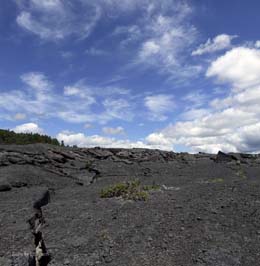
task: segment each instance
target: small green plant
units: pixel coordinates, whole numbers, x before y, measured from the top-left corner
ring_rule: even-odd
[[[160,186],[155,184],[151,185],[147,185],[143,186],[143,190],[148,191],[155,190],[159,190],[160,188]]]
[[[112,186],[110,186],[101,190],[100,195],[101,198],[106,198],[121,197],[126,200],[142,201],[146,201],[148,198],[148,191],[157,189],[160,187],[156,185],[142,186],[141,185],[140,180],[136,179],[136,180],[129,182],[118,183]]]
[[[239,178],[242,179],[247,179],[247,177],[244,170],[240,168],[237,172],[238,173],[236,173]]]
[[[101,190],[100,196],[103,198],[106,198],[119,197],[124,195],[127,194],[127,193],[129,189],[129,184],[127,183],[117,183],[116,185],[107,187],[107,188]]]
[[[216,178],[211,180],[210,179],[210,183],[223,183],[224,181],[224,179],[222,178]]]
[[[86,166],[85,166],[87,170],[91,168],[92,167],[92,163],[93,162],[89,161],[87,163],[86,161]]]
[[[136,191],[128,195],[128,197],[126,199],[137,201],[147,201],[148,197],[148,193],[145,191]]]

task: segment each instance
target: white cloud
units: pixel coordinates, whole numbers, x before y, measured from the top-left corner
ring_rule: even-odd
[[[26,124],[19,125],[12,129],[14,132],[19,133],[37,133],[42,134],[43,132],[43,131],[37,124],[33,123],[24,123]]]
[[[141,39],[143,35],[140,27],[136,25],[131,25],[129,26],[117,26],[114,31],[113,30],[112,36],[120,36],[125,38],[120,42],[120,46],[123,48]]]
[[[190,22],[190,17],[192,13],[192,8],[186,2],[177,0],[164,0],[160,1],[154,0],[95,0],[97,1],[83,0],[66,1],[56,0],[41,1],[33,0],[18,0],[19,13],[16,20],[20,27],[44,40],[51,41],[60,41],[70,37],[74,39],[82,39],[86,38],[90,35],[101,19],[114,19],[125,16],[125,14],[130,15],[137,11],[140,16],[136,17],[134,24],[127,24],[122,25],[120,18],[116,24],[116,27],[111,29],[110,37],[114,38],[119,47],[125,49],[129,56],[134,55],[134,58],[130,58],[128,61],[130,65],[153,68],[160,73],[166,75],[170,78],[185,81],[187,77],[196,76],[201,72],[201,67],[197,65],[189,65],[186,54],[190,54],[191,47],[195,40],[198,32]],[[105,50],[92,47],[85,51],[88,54],[94,56],[103,56],[109,54],[107,47]],[[67,53],[61,53],[66,58],[71,55]],[[109,38],[107,35],[103,38]]]
[[[37,72],[31,72],[24,74],[21,76],[21,80],[32,88],[33,88],[39,91],[46,91],[52,88],[52,84],[43,73]]]
[[[172,95],[158,94],[159,95],[154,95],[145,97],[144,102],[144,103],[146,107],[150,112],[150,118],[151,120],[155,120],[162,121],[167,119],[166,113],[170,113],[175,107],[175,103]]]
[[[162,0],[160,4],[153,0],[145,0],[141,1],[135,0],[98,0],[94,1],[88,0],[75,0],[71,1],[51,0],[37,1],[39,0],[20,0],[16,2],[20,12],[16,19],[18,25],[22,28],[36,35],[44,40],[53,41],[62,40],[70,36],[76,36],[82,39],[87,38],[102,16],[108,18],[114,18],[137,10],[148,12],[152,10],[151,8],[152,5],[164,10],[168,10],[178,4],[172,5],[172,0]]]
[[[113,138],[104,137],[99,135],[96,135],[88,136],[82,133],[76,133],[65,131],[58,134],[57,137],[58,140],[61,141],[63,140],[66,145],[76,145],[80,147],[95,147],[97,146],[107,148],[144,148],[153,149],[172,150],[172,145],[168,145],[168,143],[158,143],[155,141],[148,143],[149,142],[137,141],[133,142],[129,140],[121,140]]]
[[[89,123],[86,123],[84,126],[85,129],[88,129],[93,128],[93,125]]]
[[[61,51],[60,54],[63,58],[68,59],[73,57],[74,55],[72,52],[68,51]]]
[[[40,10],[45,9],[49,11],[52,10],[56,10],[54,11],[62,9],[63,6],[60,0],[46,0],[42,1],[36,0],[31,0],[30,4],[34,7]]]
[[[103,127],[102,129],[103,133],[107,134],[108,135],[124,135],[125,133],[125,132],[124,128],[119,126],[120,127],[114,127],[116,128],[110,127]]]
[[[160,48],[159,44],[156,43],[155,40],[150,40],[143,43],[143,45],[139,55],[141,60],[145,60],[148,57],[158,54],[160,52]]]
[[[169,147],[173,147],[172,139],[171,141],[170,139],[165,137],[163,133],[153,133],[149,135],[146,138],[146,142],[150,145],[159,145],[163,147],[168,147],[168,149],[172,149]]]
[[[192,109],[188,109],[188,110],[181,114],[181,118],[185,120],[193,120],[198,119],[204,117],[209,113],[209,110],[208,109],[200,108],[198,109],[194,108],[190,108]]]
[[[196,38],[197,32],[194,26],[188,24],[188,17],[191,13],[191,9],[188,9],[186,5],[180,5],[174,10],[172,15],[170,16],[163,13],[162,9],[155,9],[157,13],[150,17],[148,15],[147,21],[143,24],[147,26],[141,29],[145,37],[138,52],[138,56],[136,63],[146,66],[156,68],[161,73],[177,79],[185,79],[188,77],[195,76],[202,70],[199,66],[187,64],[186,58],[189,48]]]
[[[18,120],[16,121],[21,120],[27,119],[26,118],[26,114],[22,113],[16,113],[13,118],[15,119],[13,120]]]
[[[174,145],[179,145],[186,146],[188,150],[194,152],[203,151],[215,153],[219,150],[227,152],[260,152],[260,141],[259,137],[260,121],[260,79],[258,73],[260,73],[259,62],[259,53],[256,49],[241,47],[233,49],[217,59],[211,64],[207,72],[207,76],[216,76],[219,81],[228,83],[231,87],[228,94],[225,98],[217,98],[211,101],[207,108],[197,108],[186,111],[180,115],[181,120],[174,124],[171,124],[159,132],[153,133],[152,138],[162,139],[162,141],[168,141]]]
[[[126,120],[126,121],[130,121],[133,119],[134,115],[132,111],[133,106],[134,104],[131,106],[128,100],[121,98],[108,98],[103,101],[103,105],[105,109],[106,116],[108,117]]]
[[[201,44],[197,49],[192,52],[192,54],[193,56],[198,55],[202,55],[208,53],[212,53],[230,48],[232,45],[232,40],[238,36],[223,34],[221,34],[212,39],[208,39],[206,43],[205,44]]]
[[[109,121],[117,119],[129,121],[133,119],[134,115],[133,109],[135,105],[130,95],[130,91],[126,89],[118,87],[107,86],[101,87],[86,86],[83,81],[78,82],[74,85],[64,87],[64,94],[58,93],[54,85],[43,73],[29,72],[21,76],[21,79],[26,85],[23,90],[12,90],[8,92],[0,92],[0,111],[9,115],[1,116],[1,119],[12,119],[16,113],[22,113],[31,118],[37,119],[42,118],[59,118],[65,121],[75,123],[94,123],[105,124]]]
[[[192,105],[192,108],[197,108],[203,105],[206,101],[208,97],[208,96],[201,91],[199,90],[195,90],[191,92],[190,92],[181,98],[185,101],[188,102],[189,102],[189,106]]]
[[[19,5],[20,9],[20,12],[16,20],[18,25],[24,29],[38,36],[42,39],[52,41],[61,40],[72,35],[74,35],[82,39],[87,37],[90,34],[100,17],[100,8],[90,1],[83,1],[79,0],[66,2],[57,0],[38,1],[34,0],[24,1],[26,0],[21,0]]]
[[[64,95],[66,96],[70,96],[77,97],[83,99],[84,99],[85,103],[89,104],[87,105],[91,105],[95,103],[96,103],[96,101],[92,94],[93,94],[88,88],[84,88],[75,86],[65,86],[64,89]]]
[[[260,40],[259,40],[255,42],[255,46],[256,48],[260,48]]]
[[[260,51],[256,49],[249,48],[243,47],[238,47],[229,51],[224,55],[220,57],[212,63],[207,72],[207,77],[217,77],[218,81],[223,83],[227,82],[231,84],[234,88],[240,90],[249,87],[255,86],[260,84]]]
[[[109,53],[104,50],[92,47],[88,49],[85,51],[85,55],[86,54],[93,56],[104,56],[109,55],[107,54]]]

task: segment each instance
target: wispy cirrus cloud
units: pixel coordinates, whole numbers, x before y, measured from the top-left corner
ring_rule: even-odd
[[[82,40],[88,37],[98,25],[101,20],[114,20],[119,22],[111,25],[111,33],[105,34],[99,39],[104,43],[109,34],[117,48],[121,48],[123,53],[128,53],[125,64],[146,69],[151,68],[161,74],[165,75],[170,79],[186,81],[191,77],[195,77],[202,71],[199,65],[188,63],[187,56],[191,53],[192,47],[197,37],[197,28],[189,21],[193,11],[191,6],[184,1],[174,0],[164,0],[160,1],[152,0],[145,0],[141,1],[133,0],[99,0],[95,1],[85,0],[66,1],[54,0],[43,1],[29,0],[22,0],[18,2],[20,11],[16,20],[18,25],[23,29],[46,41],[62,41],[72,36],[75,39]],[[109,49],[90,47],[84,51],[88,55],[101,57],[110,54]],[[122,16],[134,16],[135,20],[126,24],[122,24]],[[62,54],[67,58],[69,52]]]
[[[30,72],[24,74],[20,77],[24,85],[23,90],[14,90],[7,92],[0,92],[0,109],[6,113],[6,119],[11,119],[11,117],[15,117],[18,112],[24,116],[30,118],[58,118],[71,123],[89,123],[94,122],[104,124],[112,120],[119,120],[130,121],[134,116],[133,108],[134,103],[130,104],[129,90],[117,87],[102,87],[88,86],[82,80],[72,85],[65,86],[63,90],[63,94],[57,92],[54,84],[49,80],[47,76],[39,72]]]
[[[20,12],[16,20],[18,25],[22,28],[36,35],[44,40],[55,41],[62,40],[67,37],[74,36],[81,39],[88,37],[100,17],[101,13],[100,8],[89,1],[79,1],[81,0],[71,1],[47,0],[48,1],[23,0],[19,2]]]
[[[197,49],[192,52],[192,55],[195,56],[211,53],[212,53],[223,50],[228,49],[232,47],[232,40],[238,36],[234,35],[220,34],[212,39],[208,39],[206,43],[205,44],[201,44]]]
[[[90,48],[86,50],[85,49],[85,54],[93,56],[105,56],[109,55],[109,53],[102,49],[94,48],[96,47],[92,47]]]
[[[21,75],[21,80],[26,84],[32,88],[40,92],[42,91],[46,91],[50,90],[53,86],[53,85],[47,78],[43,73],[39,72],[31,72]]]
[[[155,8],[151,8],[146,18],[147,22],[142,30],[145,36],[142,41],[137,56],[136,63],[140,64],[147,67],[151,67],[155,69],[160,73],[168,76],[172,79],[186,80],[190,77],[198,75],[201,71],[201,67],[187,62],[188,53],[195,41],[197,37],[197,30],[189,21],[192,11],[191,7],[184,3],[176,2],[176,5],[174,5],[167,11],[163,8],[159,9]]]

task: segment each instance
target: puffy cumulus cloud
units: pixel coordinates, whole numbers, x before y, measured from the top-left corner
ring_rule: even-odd
[[[41,134],[43,133],[43,129],[40,128],[37,124],[33,123],[27,123],[19,125],[12,129],[14,132],[19,133],[37,133]]]
[[[204,117],[209,113],[209,110],[205,108],[193,108],[189,109],[181,114],[181,118],[185,120],[193,120]]]
[[[97,147],[112,148],[110,147],[119,148],[144,148],[153,149],[172,150],[172,147],[167,144],[161,144],[154,141],[149,143],[148,142],[138,141],[133,142],[129,140],[121,140],[113,138],[104,137],[99,135],[96,135],[88,136],[82,133],[75,133],[67,131],[63,131],[65,132],[62,132],[57,135],[57,139],[60,141],[65,141],[63,142],[67,145],[76,145],[80,147]]]
[[[260,40],[259,40],[255,42],[255,46],[256,48],[260,48]]]
[[[178,122],[169,125],[159,132],[152,134],[152,138],[159,138],[170,142],[174,145],[179,145],[186,146],[188,151],[195,152],[201,151],[215,153],[219,150],[227,152],[247,152],[260,153],[260,141],[259,137],[260,117],[260,96],[259,71],[258,65],[259,55],[258,50],[250,48],[241,47],[237,47],[218,58],[211,64],[207,72],[208,76],[216,76],[221,82],[225,82],[231,85],[228,95],[223,98],[216,98],[210,101],[207,108],[193,108],[182,113]]]
[[[237,47],[227,52],[212,63],[206,73],[207,77],[216,77],[219,82],[227,82],[231,84],[235,89],[243,89],[249,87],[255,86],[260,84],[260,50],[256,49],[244,47]]]
[[[114,127],[116,128],[110,127],[103,127],[102,129],[103,133],[107,134],[108,135],[124,135],[125,133],[125,132],[124,128],[119,126],[120,127]]]
[[[233,36],[225,34],[221,34],[212,39],[208,39],[206,43],[205,44],[201,44],[197,49],[192,52],[192,54],[193,56],[198,55],[200,55],[208,53],[212,53],[218,51],[219,51],[230,48],[232,45],[232,40],[238,36]]]
[[[240,147],[241,150],[250,151],[260,151],[260,135],[256,133],[259,132],[260,132],[260,122],[258,123],[243,127],[241,130],[239,135],[238,136],[239,139],[242,147]]]
[[[173,140],[169,138],[168,138],[162,133],[153,133],[149,135],[148,135],[145,140],[149,145],[153,145],[165,147],[166,150],[171,150],[173,146]]]
[[[165,137],[171,139],[174,144],[182,144],[191,149],[191,151],[199,151],[216,152],[219,150],[237,152],[237,151],[250,152],[257,151],[257,147],[253,148],[256,150],[247,150],[244,148],[249,147],[246,140],[241,133],[245,131],[248,126],[256,124],[258,120],[254,113],[243,111],[234,108],[230,108],[219,112],[213,112],[200,117],[200,118],[190,121],[181,121],[164,129],[162,132]]]
[[[144,102],[144,103],[146,107],[150,112],[150,117],[148,117],[152,120],[157,120],[162,121],[167,119],[166,113],[170,113],[175,107],[175,103],[172,95],[159,94],[157,95],[153,95],[145,97]]]

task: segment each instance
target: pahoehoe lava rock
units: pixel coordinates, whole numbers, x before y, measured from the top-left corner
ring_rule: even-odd
[[[0,192],[8,191],[12,189],[11,185],[3,178],[1,178],[0,181]]]
[[[219,151],[216,157],[216,162],[230,162],[235,160],[236,161],[237,159],[238,158],[231,154],[226,154],[220,151]]]
[[[16,265],[20,266],[35,262],[35,253],[32,249],[33,245],[44,254],[45,241],[53,260],[48,261],[48,266],[62,266],[66,265],[89,266],[99,265],[150,266],[192,266],[249,266],[260,265],[260,156],[256,155],[219,153],[215,155],[202,153],[197,154],[177,153],[157,150],[135,149],[107,149],[97,148],[83,149],[62,147],[40,144],[22,146],[16,145],[0,145],[0,186],[4,187],[0,194],[0,266]],[[100,198],[101,190],[120,183],[132,181],[138,179],[145,188],[155,185],[160,188],[150,191],[146,201],[126,200],[120,197],[108,198]],[[27,222],[32,217],[30,224],[32,233],[30,233]]]

